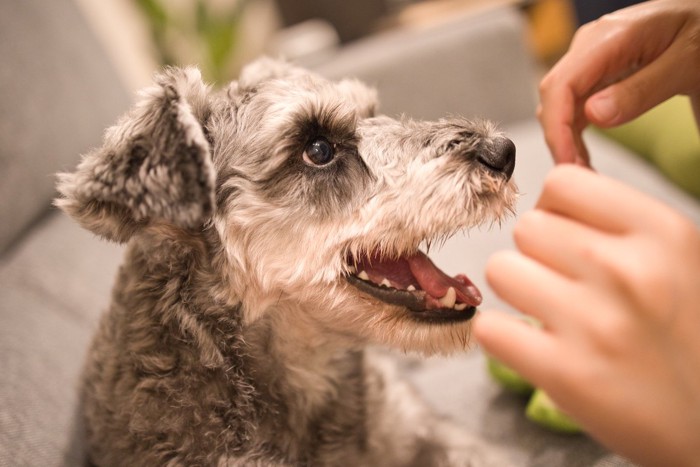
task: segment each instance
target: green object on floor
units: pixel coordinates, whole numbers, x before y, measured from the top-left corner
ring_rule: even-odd
[[[615,128],[599,130],[605,135],[638,154],[654,165],[670,180],[689,193],[700,198],[700,135],[695,120],[689,98],[682,96],[676,96],[652,109],[631,122]],[[595,153],[592,157],[595,166]]]
[[[540,389],[535,388],[532,384],[512,369],[491,356],[487,356],[487,370],[490,376],[502,387],[514,393],[530,396],[525,411],[526,417],[531,421],[547,429],[560,433],[576,434],[582,432],[581,427],[570,417],[560,410],[547,394]]]
[[[532,395],[526,408],[526,417],[532,421],[544,427],[556,432],[573,434],[582,432],[581,428],[576,421],[560,410],[558,407],[544,391],[537,389]]]
[[[492,357],[488,356],[487,359],[487,369],[492,378],[505,388],[516,393],[528,395],[534,391],[533,385],[513,370],[499,361]]]

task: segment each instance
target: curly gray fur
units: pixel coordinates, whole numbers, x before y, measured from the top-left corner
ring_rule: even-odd
[[[375,92],[353,80],[334,83],[284,63],[263,59],[247,67],[238,81],[216,93],[203,84],[196,69],[168,69],[144,92],[134,109],[107,132],[103,146],[86,155],[75,173],[60,175],[58,205],[85,227],[110,240],[128,243],[125,259],[118,273],[109,310],[102,319],[86,364],[83,391],[91,460],[98,465],[462,465],[485,462],[476,444],[449,423],[434,416],[381,359],[367,358],[363,347],[370,342],[428,353],[449,353],[466,348],[469,323],[422,324],[411,319],[407,310],[365,296],[342,279],[350,269],[346,256],[364,250],[396,255],[417,249],[420,243],[505,215],[514,203],[515,187],[508,179],[485,169],[474,159],[500,136],[488,123],[454,119],[426,123],[375,117]],[[333,163],[319,168],[301,159],[309,138],[320,135],[332,142],[337,154]]]

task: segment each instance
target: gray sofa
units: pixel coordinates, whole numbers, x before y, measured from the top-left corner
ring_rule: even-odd
[[[73,168],[82,152],[99,143],[103,129],[130,105],[130,99],[72,0],[26,1],[0,3],[0,55],[4,65],[0,71],[0,347],[0,466],[81,465],[84,461],[77,390],[82,361],[97,319],[109,300],[111,285],[123,248],[99,240],[50,207],[55,172]],[[405,113],[418,118],[435,118],[448,113],[481,116],[497,120],[519,148],[515,176],[522,191],[518,211],[532,207],[551,162],[534,117],[535,78],[524,44],[522,20],[514,9],[502,8],[454,20],[431,29],[390,32],[347,46],[317,68],[330,77],[355,75],[379,87],[385,114]],[[595,466],[628,464],[585,436],[561,436],[539,428],[524,418],[524,400],[503,391],[486,376],[483,356],[477,348],[451,358],[432,358],[424,361],[408,356],[396,356],[398,364],[436,410],[452,417],[519,466]],[[671,203],[700,223],[700,207],[634,156],[595,135],[590,135],[590,146],[599,171],[613,175]],[[482,288],[486,307],[504,307],[483,282],[483,267],[491,251],[511,247],[512,218],[497,229],[479,230],[451,240],[432,257],[447,271],[467,273]]]

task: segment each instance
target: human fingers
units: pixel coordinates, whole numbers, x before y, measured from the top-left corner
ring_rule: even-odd
[[[563,311],[569,308],[571,297],[574,293],[573,283],[568,278],[528,257],[514,251],[503,251],[493,254],[488,261],[486,267],[486,277],[487,281],[495,293],[508,304],[525,314],[531,316],[546,325],[556,327],[561,320],[565,319]]]
[[[523,321],[509,314],[492,310],[484,312],[478,313],[473,323],[472,334],[477,341],[485,351],[514,370],[532,383],[539,386],[543,380],[550,377],[553,369],[548,367],[552,361],[545,356],[556,355],[555,349],[556,341],[546,332]]]
[[[626,123],[677,94],[691,93],[696,85],[697,77],[700,73],[700,43],[675,41],[660,57],[627,78],[606,88],[591,96],[585,103],[585,111],[586,119],[601,127],[611,127]]]
[[[543,191],[536,205],[537,208],[555,213],[604,232],[621,234],[632,230],[654,228],[660,218],[651,214],[668,210],[662,207],[660,202],[618,181],[582,168],[567,165],[553,168],[545,179]]]
[[[541,108],[538,114],[549,147],[556,162],[568,162],[585,161],[588,157],[580,132],[589,124],[590,115],[583,110],[588,97],[614,83],[624,79],[655,60],[672,44],[688,15],[684,12],[671,12],[658,2],[648,2],[613,13],[582,27],[576,32],[569,50],[540,83]]]
[[[568,51],[542,79],[539,86],[540,102],[537,115],[544,132],[545,139],[556,163],[579,163],[579,165],[588,165],[588,153],[582,138],[582,133],[589,122],[584,110],[585,99],[604,84],[611,81],[630,67],[630,62],[636,62],[636,57],[627,57],[625,46],[619,46],[619,42],[629,40],[627,35],[618,34],[614,35],[609,31],[612,27],[601,21],[584,26],[578,30]],[[601,40],[611,36],[617,36],[610,40]]]
[[[543,130],[545,141],[556,163],[576,163],[580,158],[579,154],[582,144],[579,132],[574,130],[574,108],[573,97],[570,91],[562,87],[558,87],[554,89],[546,89],[541,86],[540,101],[537,112],[537,117]]]
[[[598,272],[590,260],[594,253],[602,249],[610,243],[607,235],[599,231],[565,217],[546,211],[537,209],[523,214],[515,226],[513,234],[516,245],[523,254],[555,271],[573,279],[581,279],[590,277]]]
[[[546,101],[555,101],[554,95],[550,93],[547,97],[542,96],[541,101],[537,109],[537,117],[542,127],[546,143],[556,163],[571,163],[590,168],[590,159],[588,150],[582,137],[582,132],[588,122],[582,117],[578,117],[573,114],[582,112],[577,106],[564,104],[560,107],[549,105]],[[563,102],[568,97],[565,92],[559,102]]]

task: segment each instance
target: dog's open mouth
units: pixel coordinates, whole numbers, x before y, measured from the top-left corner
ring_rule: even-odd
[[[386,258],[376,253],[351,258],[349,262],[354,273],[347,275],[348,282],[362,291],[384,302],[408,308],[416,318],[431,321],[461,321],[471,319],[482,299],[479,289],[464,275],[460,274],[451,278],[441,270],[422,251],[418,250],[412,254],[395,258]]]

